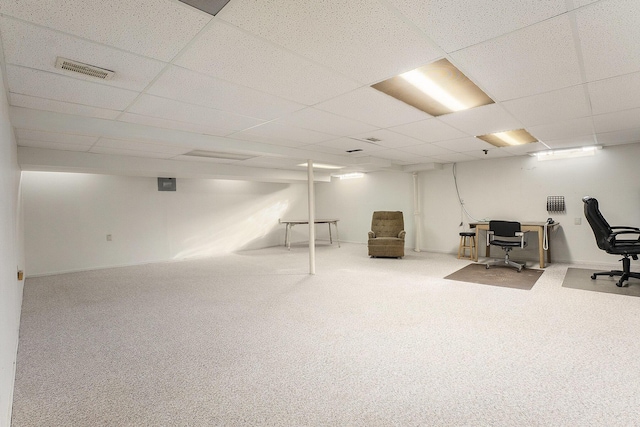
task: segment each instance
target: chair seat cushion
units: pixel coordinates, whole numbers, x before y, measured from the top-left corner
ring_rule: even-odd
[[[492,245],[504,247],[520,247],[521,244],[520,241],[515,241],[499,240],[495,239],[490,242],[491,246]],[[526,247],[526,243],[525,241],[525,245]]]
[[[368,246],[404,246],[404,240],[396,237],[380,237],[368,240]]]

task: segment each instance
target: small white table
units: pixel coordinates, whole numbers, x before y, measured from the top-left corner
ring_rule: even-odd
[[[309,220],[285,220],[279,219],[279,223],[285,224],[286,228],[285,233],[285,245],[290,251],[290,231],[293,226],[301,224],[309,224]],[[316,219],[313,224],[328,224],[329,230],[330,243],[333,243],[331,228],[332,223],[334,225],[336,233],[336,238],[339,248],[340,246],[338,229],[337,225],[338,219]]]

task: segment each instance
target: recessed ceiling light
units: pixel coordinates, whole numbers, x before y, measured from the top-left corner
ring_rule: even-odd
[[[514,130],[483,135],[477,136],[476,137],[484,141],[497,147],[504,147],[521,145],[529,143],[537,142],[537,139],[523,129],[517,129],[519,130]]]
[[[445,58],[372,85],[372,87],[433,116],[437,116],[493,103],[494,101],[452,64]]]
[[[327,164],[317,163],[313,163],[313,167],[315,168],[322,169],[340,169],[344,167],[342,166],[333,165]],[[308,167],[308,163],[306,162],[301,164],[297,166]]]

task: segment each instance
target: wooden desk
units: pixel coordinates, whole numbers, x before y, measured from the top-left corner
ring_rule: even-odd
[[[290,251],[290,231],[293,226],[301,224],[309,224],[309,220],[283,220],[279,219],[279,223],[285,224],[286,228],[285,233],[285,245]],[[331,225],[333,224],[335,228],[336,234],[336,238],[339,248],[340,246],[338,229],[337,225],[338,219],[316,219],[313,224],[328,224],[329,230],[330,243],[332,244],[333,242],[331,230]]]
[[[521,231],[529,231],[536,232],[538,236],[539,256],[540,268],[545,268],[545,257],[544,240],[545,226],[546,222],[521,222]],[[476,236],[476,245],[477,245],[475,257],[474,261],[478,262],[478,249],[480,248],[479,241],[480,243],[479,235],[481,230],[487,231],[489,228],[489,222],[478,222],[469,224],[471,228],[475,228]],[[550,239],[550,231],[559,226],[559,222],[555,222],[552,224],[547,224],[547,243],[548,249],[546,250],[547,258],[547,262],[551,264]],[[490,245],[486,245],[485,254],[486,258],[490,256]]]

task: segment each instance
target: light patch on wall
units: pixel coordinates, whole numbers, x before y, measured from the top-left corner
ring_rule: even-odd
[[[212,224],[209,230],[203,230],[197,235],[185,240],[183,245],[187,247],[175,255],[172,259],[198,258],[224,255],[238,250],[246,246],[253,241],[264,237],[279,225],[279,218],[283,217],[290,204],[288,200],[273,201],[271,197],[269,200],[258,203],[250,210],[231,215],[229,221],[222,223]]]

